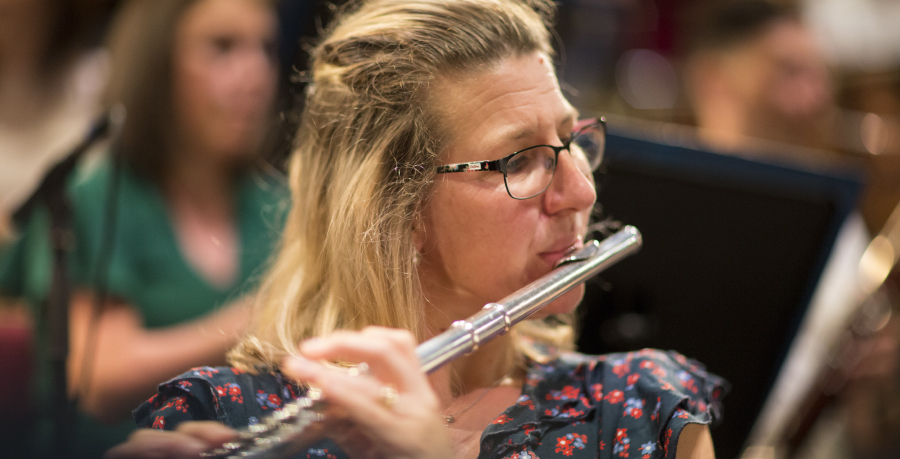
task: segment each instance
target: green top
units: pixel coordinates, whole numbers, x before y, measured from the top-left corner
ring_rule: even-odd
[[[109,295],[126,301],[137,309],[148,328],[164,327],[198,318],[237,298],[255,287],[277,242],[287,212],[289,195],[282,180],[254,171],[239,181],[235,198],[240,247],[239,274],[231,287],[222,288],[209,284],[186,260],[182,253],[163,197],[155,183],[139,175],[124,165],[120,175],[114,233],[107,277]],[[0,290],[4,295],[24,297],[33,305],[37,324],[36,393],[32,395],[37,419],[32,453],[50,445],[51,426],[49,404],[49,395],[52,382],[46,352],[46,314],[44,305],[49,287],[52,262],[48,234],[48,215],[42,210],[35,213],[18,239],[8,246],[0,247]],[[74,244],[69,256],[71,279],[76,286],[89,287],[97,283],[96,266],[102,244],[108,191],[113,175],[112,162],[106,159],[92,166],[83,165],[69,181]],[[123,441],[135,426],[130,420],[117,426],[103,426],[84,414],[79,414],[75,440],[78,457],[97,457],[107,448]]]

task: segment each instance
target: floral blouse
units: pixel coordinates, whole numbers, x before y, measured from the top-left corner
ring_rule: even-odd
[[[721,416],[721,399],[727,389],[726,381],[705,372],[701,365],[673,352],[643,350],[638,352],[597,356],[566,354],[546,364],[531,361],[522,393],[517,402],[492,422],[482,434],[479,459],[622,458],[673,458],[680,433],[687,423],[708,424],[717,422]],[[135,420],[140,427],[170,430],[186,420],[217,420],[233,427],[249,426],[303,393],[303,389],[290,382],[278,372],[251,374],[232,368],[195,368],[159,386],[159,393],[133,411]],[[342,459],[348,457],[329,441],[324,440],[295,457],[302,458]]]

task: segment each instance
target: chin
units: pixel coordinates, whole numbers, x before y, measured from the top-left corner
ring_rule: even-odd
[[[580,284],[552,302],[531,316],[530,319],[541,319],[551,315],[572,313],[580,303],[583,297],[585,289],[584,284]]]

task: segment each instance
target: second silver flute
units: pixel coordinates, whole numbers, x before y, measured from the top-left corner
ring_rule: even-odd
[[[430,373],[461,356],[474,351],[482,344],[508,331],[515,324],[533,314],[574,287],[638,250],[642,242],[640,233],[635,227],[627,226],[601,242],[590,241],[581,249],[561,260],[553,271],[497,302],[488,304],[478,313],[468,319],[454,322],[448,330],[422,343],[415,349],[424,373]],[[307,395],[285,405],[283,409],[240,432],[239,439],[204,454],[203,457],[224,458],[282,458],[293,453],[307,440],[312,441],[316,435],[308,430],[309,426],[323,417],[319,412],[323,402],[318,391],[310,389]]]

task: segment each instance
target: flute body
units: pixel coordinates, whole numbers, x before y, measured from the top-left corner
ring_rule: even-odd
[[[626,226],[601,242],[590,241],[581,249],[562,260],[553,271],[497,302],[486,305],[480,312],[465,320],[457,321],[446,331],[420,344],[416,349],[424,373],[430,373],[459,357],[474,351],[482,344],[506,332],[515,324],[527,318],[571,289],[626,257],[638,251],[642,243],[640,232],[634,226]],[[240,432],[239,440],[227,443],[202,455],[214,458],[233,458],[278,459],[297,452],[306,437],[310,437],[309,426],[322,419],[318,411],[324,401],[320,399],[318,391],[311,388],[307,395],[289,403],[281,410]]]
[[[528,317],[576,286],[638,250],[642,242],[640,232],[634,226],[627,226],[601,242],[588,241],[582,249],[563,259],[553,271],[497,302],[486,305],[481,312],[465,320],[454,322],[451,328],[419,345],[416,350],[424,372],[430,373],[456,358],[476,350],[480,344],[504,333],[513,325]]]

